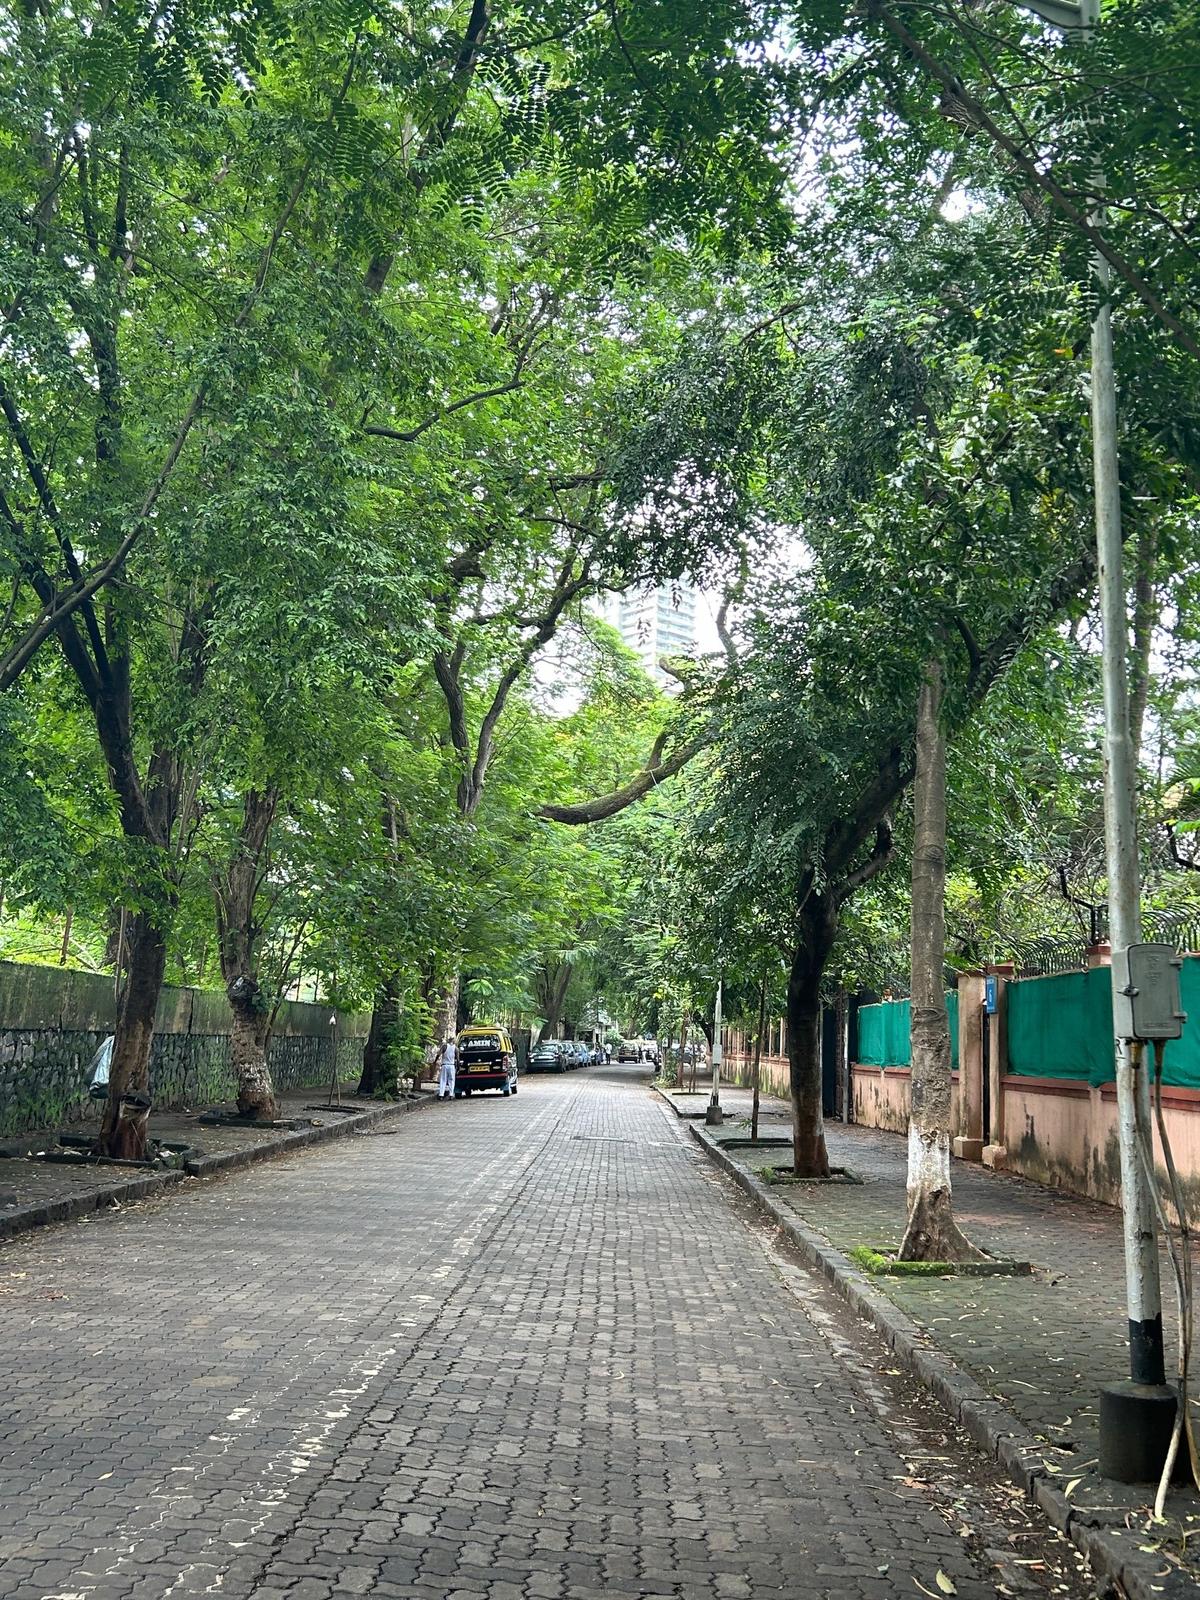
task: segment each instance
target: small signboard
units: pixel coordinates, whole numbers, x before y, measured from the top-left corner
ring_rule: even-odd
[[[995,1015],[997,1011],[997,996],[998,988],[996,975],[986,975],[985,980],[985,1012],[989,1015]]]

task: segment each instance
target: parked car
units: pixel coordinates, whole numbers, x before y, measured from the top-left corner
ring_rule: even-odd
[[[561,1072],[566,1070],[567,1064],[561,1041],[549,1039],[540,1042],[530,1053],[527,1065],[527,1071],[550,1071]]]
[[[586,1064],[582,1044],[577,1040],[564,1041],[564,1047],[567,1053],[568,1065],[574,1069]]]
[[[495,1089],[505,1096],[517,1093],[517,1070],[515,1049],[508,1033],[498,1026],[486,1025],[466,1028],[456,1037],[457,1056],[454,1097],[468,1096],[476,1090]]]
[[[618,1048],[617,1057],[618,1063],[637,1063],[641,1061],[641,1045],[639,1040],[622,1040]]]
[[[604,1063],[605,1059],[605,1050],[598,1042],[592,1045],[589,1054],[589,1061],[591,1065],[599,1065]]]

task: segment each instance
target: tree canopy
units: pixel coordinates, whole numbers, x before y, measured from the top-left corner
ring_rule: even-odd
[[[377,1012],[366,1085],[390,1093],[428,1045],[472,1011],[542,1028],[708,1028],[718,979],[734,1016],[754,1014],[764,983],[790,1013],[797,1145],[821,1168],[815,1019],[834,991],[878,984],[902,965],[918,693],[936,664],[948,750],[947,950],[963,964],[1078,933],[1084,906],[1103,902],[1087,355],[1102,255],[1115,315],[1136,734],[1142,754],[1148,899],[1164,913],[1194,903],[1196,797],[1194,670],[1200,327],[1194,302],[1198,20],[1191,5],[1111,0],[1091,35],[998,0],[939,8],[899,0],[501,5],[161,7],[121,2],[15,12],[0,83],[0,880],[4,950],[118,969],[125,979],[104,1147],[131,1150],[116,1103],[147,1084],[156,993],[166,977],[222,987],[229,998],[243,1112],[270,1114],[269,1033],[280,996],[308,992]],[[599,618],[604,596],[684,584],[712,595],[719,640],[674,663],[666,694]]]

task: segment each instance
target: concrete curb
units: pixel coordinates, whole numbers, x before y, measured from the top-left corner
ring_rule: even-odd
[[[174,1169],[123,1180],[46,1203],[22,1207],[7,1215],[0,1214],[0,1243],[40,1227],[70,1221],[93,1212],[152,1197],[183,1182],[187,1178],[207,1178],[242,1169],[262,1161],[287,1155],[305,1147],[329,1142],[401,1115],[418,1111],[435,1102],[432,1095],[425,1100],[381,1104],[321,1126],[282,1134],[276,1139],[240,1149],[186,1161],[182,1170]]]
[[[98,1210],[147,1198],[182,1181],[186,1174],[179,1170],[169,1170],[123,1181],[52,1201],[18,1208],[6,1215],[0,1214],[0,1243],[40,1227],[71,1220]]]
[[[872,1324],[896,1356],[962,1426],[972,1439],[1037,1503],[1049,1521],[1086,1555],[1096,1573],[1120,1584],[1131,1600],[1181,1600],[1196,1593],[1193,1581],[1181,1572],[1156,1573],[1155,1565],[1130,1544],[1098,1525],[1087,1508],[1073,1505],[1042,1464],[1045,1447],[1023,1428],[1006,1407],[932,1344],[916,1323],[874,1287],[864,1273],[772,1196],[768,1188],[720,1148],[720,1142],[689,1121],[688,1132],[707,1154],[791,1240],[809,1264],[820,1271],[859,1315]],[[678,1116],[677,1109],[667,1094],[656,1091]]]

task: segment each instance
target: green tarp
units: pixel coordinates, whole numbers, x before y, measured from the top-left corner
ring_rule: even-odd
[[[1012,982],[1007,989],[1008,1070],[1014,1074],[1037,1077],[1074,1079],[1098,1085],[1114,1077],[1111,993],[1111,976],[1107,967],[1085,971]]]
[[[858,1046],[856,1057],[857,1063],[870,1065],[908,1067],[911,1063],[910,1042],[911,1005],[908,999],[863,1006],[858,1011]],[[952,1067],[958,1069],[958,994],[951,990],[946,997],[950,1030]]]
[[[1014,1074],[1035,1077],[1076,1079],[1096,1086],[1114,1080],[1111,973],[1107,967],[1088,971],[1019,981],[1009,984],[1007,1006],[1008,1070]],[[1200,957],[1185,958],[1181,974],[1182,1009],[1189,1015],[1181,1039],[1168,1043],[1164,1063],[1164,1084],[1200,1089]]]
[[[906,999],[861,1007],[857,1013],[858,1031],[857,1061],[862,1064],[906,1067],[910,1065],[910,1002]]]
[[[1179,1087],[1200,1088],[1200,958],[1184,958],[1181,976],[1182,1008],[1189,1019],[1184,1023],[1182,1038],[1166,1044],[1163,1083]]]

